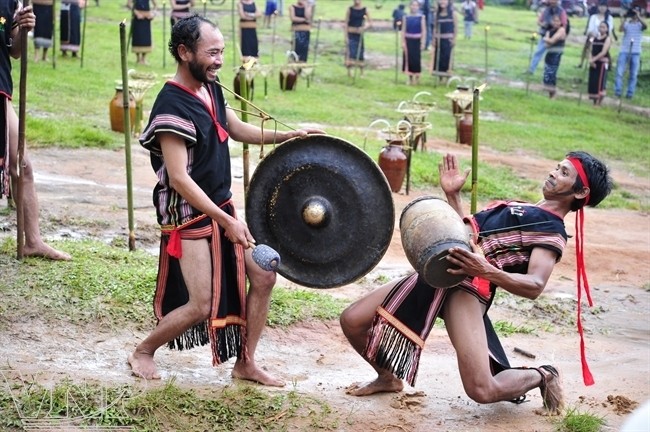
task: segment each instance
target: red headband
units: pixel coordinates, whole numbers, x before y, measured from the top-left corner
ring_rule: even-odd
[[[584,250],[583,246],[584,232],[584,213],[582,206],[576,213],[576,241],[577,295],[578,302],[577,319],[577,325],[580,338],[581,364],[582,364],[583,380],[586,386],[594,384],[594,380],[587,363],[586,359],[583,329],[581,319],[581,297],[583,285],[590,307],[593,305],[586,273],[586,269],[584,263]],[[568,158],[576,170],[583,184],[583,187],[589,188],[589,183],[580,159],[572,157]],[[586,195],[584,206],[588,203],[590,195]]]
[[[577,172],[579,177],[582,181],[583,187],[590,188],[587,176],[584,170],[582,163],[580,159],[573,157],[571,157],[567,160],[572,163]],[[590,197],[590,193],[586,196],[584,206],[588,203]]]

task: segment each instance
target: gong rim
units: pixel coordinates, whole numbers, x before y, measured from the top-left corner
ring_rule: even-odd
[[[290,281],[310,288],[334,288],[354,282],[366,274],[377,265],[389,247],[394,228],[395,214],[392,196],[387,180],[373,159],[356,146],[342,139],[327,135],[309,135],[291,139],[273,149],[258,165],[250,180],[246,201],[246,219],[250,230],[258,244],[265,244],[277,250],[282,260],[277,272]]]

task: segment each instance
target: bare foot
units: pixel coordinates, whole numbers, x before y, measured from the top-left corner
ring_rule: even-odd
[[[23,252],[24,256],[29,257],[39,257],[48,259],[53,260],[61,260],[66,261],[71,260],[71,256],[64,252],[56,249],[42,242],[40,245],[30,247],[26,246],[24,247]]]
[[[231,374],[233,378],[251,381],[268,386],[281,387],[285,386],[284,381],[274,377],[259,368],[254,363],[241,361],[237,360]]]
[[[365,396],[385,392],[401,392],[404,386],[401,380],[391,375],[387,377],[379,377],[373,381],[365,383],[354,383],[346,388],[346,394],[357,396]]]
[[[129,355],[127,360],[131,368],[132,375],[142,378],[147,379],[159,379],[161,378],[157,370],[156,365],[153,359],[153,356],[143,354],[139,354],[135,352]]]

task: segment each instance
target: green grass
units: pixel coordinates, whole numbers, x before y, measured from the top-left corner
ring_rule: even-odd
[[[484,81],[486,35],[488,44],[488,87],[480,104],[479,142],[481,146],[505,153],[518,153],[558,160],[568,151],[578,149],[589,151],[619,170],[647,180],[650,166],[650,123],[648,117],[626,108],[620,113],[612,106],[594,109],[583,94],[582,103],[578,103],[577,94],[586,84],[576,85],[583,73],[575,67],[583,41],[581,33],[587,18],[572,18],[573,29],[559,74],[559,89],[573,92],[574,96],[551,101],[540,91],[524,89],[531,33],[535,30],[535,13],[522,8],[490,6],[481,12],[481,24],[475,28],[475,37],[468,41],[460,37],[455,48],[455,73],[462,78],[475,77],[479,83]],[[427,118],[432,124],[427,137],[454,141],[456,132],[449,101],[444,95],[454,88],[445,86],[425,74],[419,87],[405,86],[403,75],[395,73],[395,33],[379,21],[390,19],[392,4],[377,2],[367,4],[376,26],[366,34],[368,67],[363,77],[351,80],[342,64],[344,47],[340,24],[349,1],[330,0],[317,3],[316,19],[321,21],[319,32],[314,24],[312,43],[318,42],[318,53],[312,48],[309,61],[317,63],[309,88],[305,78],[299,79],[297,91],[282,92],[279,87],[278,67],[286,62],[284,54],[290,47],[287,16],[279,18],[272,43],[273,29],[259,29],[261,64],[276,67],[267,78],[267,95],[264,99],[264,79],[257,75],[254,103],[273,117],[293,127],[317,123],[329,133],[354,143],[376,159],[383,142],[367,126],[375,120],[385,119],[394,125],[402,116],[395,110],[400,102],[411,100],[415,93],[425,91],[431,94],[422,98],[437,105]],[[28,71],[27,138],[30,147],[42,146],[119,148],[124,146],[124,136],[109,129],[108,105],[114,94],[115,82],[121,80],[119,23],[129,15],[121,2],[111,2],[98,7],[88,7],[83,69],[79,60],[58,57],[55,70],[50,63],[33,63],[30,43]],[[501,166],[492,166],[479,162],[479,201],[486,202],[500,198],[539,199],[539,179],[523,179]],[[169,53],[164,54],[163,25],[168,38],[168,21],[159,16],[154,22],[154,51],[149,58],[151,66],[136,66],[134,54],[127,55],[128,68],[156,75],[158,81],[144,96],[145,117],[166,77],[174,73],[175,65]],[[220,74],[223,83],[230,88],[238,62],[237,47],[233,40],[230,1],[219,6],[207,4],[207,16],[219,22],[226,39],[225,63]],[[437,186],[437,155],[420,152],[412,158],[412,188],[429,190]],[[645,210],[649,208],[648,195],[619,188],[601,206]],[[650,104],[650,74],[643,70],[633,105],[648,108]],[[643,53],[643,64],[650,64],[650,48]],[[531,84],[540,84],[540,71],[531,78]],[[17,90],[19,68],[15,61],[14,74]],[[424,52],[422,61],[427,64],[431,54]],[[518,87],[506,85],[511,81],[518,82]]]
[[[11,376],[12,371],[5,371],[5,381],[8,385],[0,388],[0,429],[12,431],[22,430],[22,419],[34,419],[49,420],[54,428],[58,430],[55,418],[75,419],[74,426],[91,429],[101,427],[127,427],[135,431],[204,431],[207,425],[217,425],[220,431],[248,431],[252,430],[281,431],[294,430],[295,425],[303,425],[302,430],[332,430],[338,426],[338,420],[326,403],[295,391],[279,393],[270,393],[249,385],[236,385],[216,391],[212,389],[184,389],[176,385],[173,379],[161,385],[150,388],[132,385],[107,387],[92,383],[75,383],[65,380],[50,389],[30,380],[22,380],[17,376]]]
[[[556,430],[558,432],[598,432],[602,430],[606,423],[604,417],[586,412],[582,412],[575,408],[572,408],[567,410],[563,417],[559,420]]]

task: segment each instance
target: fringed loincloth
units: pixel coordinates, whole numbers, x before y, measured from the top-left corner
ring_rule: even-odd
[[[371,328],[363,355],[379,367],[388,370],[398,378],[406,380],[409,385],[414,386],[417,376],[422,349],[429,334],[441,312],[447,294],[455,289],[462,289],[472,294],[482,303],[489,307],[493,294],[484,284],[489,281],[468,278],[456,287],[449,289],[432,288],[414,273],[398,282],[378,308]],[[486,314],[484,320],[488,343],[492,373],[495,374],[510,367],[507,358],[489,319]]]
[[[203,215],[177,227],[163,227],[160,248],[159,270],[153,310],[158,321],[173,310],[187,303],[190,298],[182,275],[179,259],[182,253],[180,249],[181,239],[208,239],[212,260],[212,306],[209,320],[196,324],[180,336],[167,344],[172,349],[189,349],[210,343],[215,366],[233,357],[241,358],[246,355],[245,349],[246,331],[246,280],[243,247],[228,240],[216,222],[205,215]],[[232,216],[236,216],[232,202],[228,201],[220,207]]]

